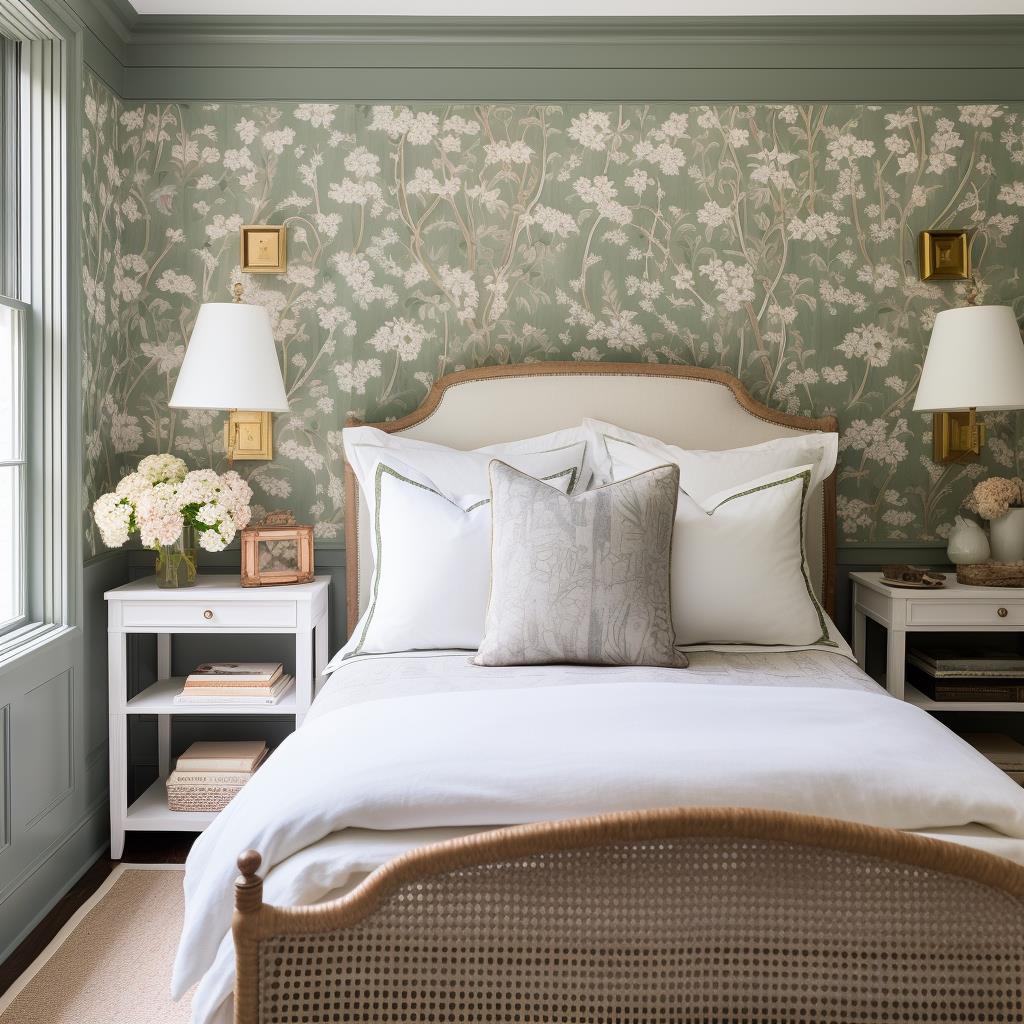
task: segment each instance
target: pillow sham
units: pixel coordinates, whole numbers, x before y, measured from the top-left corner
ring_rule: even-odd
[[[783,469],[717,493],[698,503],[681,488],[676,511],[672,555],[672,607],[677,644],[733,644],[776,646],[836,646],[829,634],[828,620],[813,590],[804,549],[804,510],[813,475],[813,466],[807,465],[793,469]]]
[[[350,639],[326,668],[331,671],[347,658],[358,654],[430,649],[477,649],[483,635],[490,577],[491,500],[488,494],[457,497],[445,492],[434,481],[397,458],[379,454],[367,487],[374,565],[370,583],[370,601]],[[551,490],[565,490],[577,478],[578,465],[564,454],[562,468],[548,474]]]
[[[696,500],[701,501],[722,490],[774,471],[808,465],[812,467],[810,490],[814,491],[835,469],[838,453],[838,434],[831,432],[817,432],[770,440],[756,445],[718,451],[685,449],[599,420],[587,419],[583,423],[589,442],[588,464],[599,483],[622,478],[659,464],[674,462],[680,467],[681,488]]]
[[[687,659],[675,650],[671,606],[670,569],[674,516],[678,495],[679,467],[664,465],[582,494],[569,495],[496,459],[490,467],[492,505],[491,582],[484,637],[473,663],[484,667],[559,663],[685,667]]]
[[[489,494],[488,465],[493,458],[501,459],[530,475],[541,478],[571,466],[574,470],[568,489],[573,493],[586,488],[590,479],[587,456],[589,436],[582,426],[512,442],[496,444],[466,451],[392,434],[371,426],[346,427],[342,433],[345,454],[365,495],[372,493],[372,477],[379,459],[386,456],[400,459],[404,465],[429,479],[434,486],[456,501]]]

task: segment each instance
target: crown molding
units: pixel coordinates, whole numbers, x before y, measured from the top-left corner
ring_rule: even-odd
[[[125,99],[224,100],[460,101],[487,100],[739,102],[745,101],[994,102],[1024,100],[1024,16],[870,17],[495,18],[310,16],[218,16],[138,15],[127,0],[65,0],[77,6],[93,5],[107,30],[107,47],[124,67],[120,93]]]
[[[270,38],[290,42],[346,41],[373,44],[418,44],[502,42],[513,45],[543,41],[574,46],[600,41],[631,45],[700,42],[761,45],[790,42],[812,45],[840,40],[852,46],[863,44],[893,48],[916,43],[1003,45],[1024,39],[1024,16],[949,16],[929,18],[913,16],[745,17],[473,17],[341,16],[137,15],[126,0],[92,0],[119,11],[118,16],[130,29],[133,44],[150,40],[240,42]]]

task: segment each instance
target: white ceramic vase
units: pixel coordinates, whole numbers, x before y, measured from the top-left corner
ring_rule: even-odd
[[[1024,508],[1010,508],[1005,515],[990,522],[991,551],[993,560],[1001,563],[1024,561]]]
[[[990,545],[987,535],[980,525],[973,520],[960,516],[955,516],[955,524],[948,537],[947,554],[950,562],[955,565],[966,565],[982,563],[990,558]]]

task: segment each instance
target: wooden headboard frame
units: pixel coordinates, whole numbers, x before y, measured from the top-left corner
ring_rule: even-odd
[[[441,406],[449,390],[465,383],[521,377],[604,375],[615,376],[681,378],[720,384],[731,391],[737,404],[754,418],[800,432],[837,431],[836,417],[811,418],[778,411],[754,399],[738,379],[724,371],[697,367],[640,363],[539,362],[526,364],[491,366],[460,371],[439,378],[419,407],[402,418],[370,425],[387,432],[403,432],[430,418]],[[357,481],[347,462],[344,469],[345,483],[346,590],[348,633],[353,632],[359,616],[359,549],[358,534],[359,498]],[[823,483],[822,599],[828,614],[834,613],[835,578],[836,478],[834,473]],[[521,437],[542,432],[531,427],[528,414],[524,408]],[[361,425],[361,421],[352,418],[347,425]],[[607,413],[602,417],[614,421],[614,414]]]

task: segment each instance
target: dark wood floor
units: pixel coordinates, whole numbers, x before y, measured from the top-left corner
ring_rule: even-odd
[[[118,863],[104,855],[92,865],[0,967],[0,996],[4,993],[31,964],[75,913],[99,887]],[[183,863],[196,837],[190,834],[133,832],[127,835],[123,858],[125,863]]]

